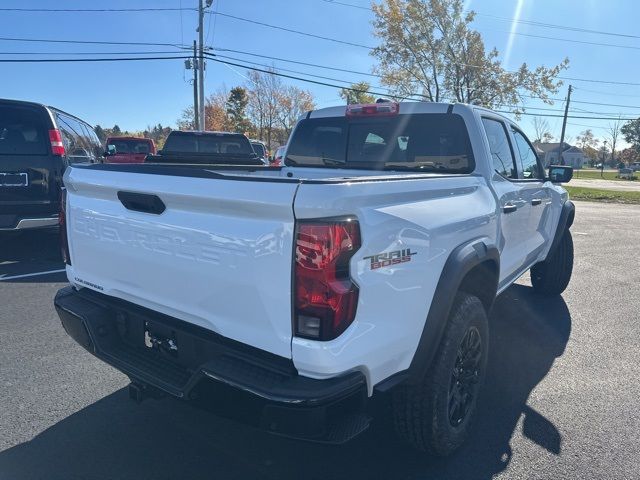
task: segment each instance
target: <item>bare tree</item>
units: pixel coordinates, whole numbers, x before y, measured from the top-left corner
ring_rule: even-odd
[[[615,161],[616,145],[621,134],[622,121],[619,117],[615,122],[609,123],[607,130],[610,143],[611,147],[611,164],[615,167]]]
[[[539,117],[534,117],[533,121],[533,125],[535,136],[534,141],[539,142],[547,141],[546,140],[550,135],[550,127],[548,121]]]
[[[256,125],[258,134],[261,140],[266,140],[268,149],[272,150],[272,143],[274,131],[278,124],[281,94],[284,88],[282,81],[279,77],[273,74],[256,71],[248,71],[248,77],[249,83],[247,86],[249,96],[248,111],[249,116],[255,126]]]

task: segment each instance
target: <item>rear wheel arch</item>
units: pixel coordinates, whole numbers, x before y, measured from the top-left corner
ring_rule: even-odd
[[[453,249],[443,268],[431,302],[429,310],[417,348],[407,373],[409,382],[419,382],[426,374],[436,354],[442,338],[456,294],[461,290],[479,298],[488,314],[496,294],[499,274],[499,253],[497,247],[491,243],[488,238],[479,238],[464,243]]]

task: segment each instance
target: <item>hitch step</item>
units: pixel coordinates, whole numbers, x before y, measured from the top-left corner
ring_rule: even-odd
[[[137,383],[131,382],[128,387],[129,394],[129,398],[137,403],[141,403],[147,396],[146,389],[144,385]]]

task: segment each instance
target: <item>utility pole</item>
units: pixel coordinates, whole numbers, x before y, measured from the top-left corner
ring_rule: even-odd
[[[564,166],[564,162],[562,154],[563,152],[563,146],[565,135],[566,126],[569,106],[571,97],[572,90],[572,86],[569,85],[567,98],[566,102],[564,115],[562,127],[561,134],[559,149],[559,164]]]
[[[194,72],[193,81],[194,109],[194,124],[195,130],[200,130],[199,102],[198,101],[198,70],[197,65],[198,65],[196,41],[194,39],[193,44],[193,74]]]
[[[199,20],[198,24],[199,44],[198,73],[199,101],[200,110],[199,108],[200,122],[199,129],[206,130],[205,115],[204,84],[204,24],[204,0],[199,0],[199,7],[198,12]]]

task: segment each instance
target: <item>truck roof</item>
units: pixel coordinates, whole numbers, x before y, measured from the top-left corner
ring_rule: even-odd
[[[478,110],[490,113],[493,115],[497,115],[511,123],[512,121],[503,115],[487,108],[469,104],[452,102],[428,102],[398,102],[399,108],[399,114],[441,113],[446,113],[450,108],[455,106],[456,109],[463,108],[471,111]],[[345,116],[347,105],[328,107],[311,111],[306,114],[306,118],[321,118]]]

